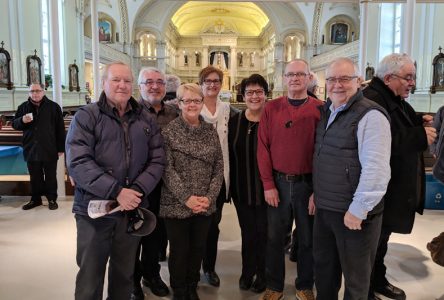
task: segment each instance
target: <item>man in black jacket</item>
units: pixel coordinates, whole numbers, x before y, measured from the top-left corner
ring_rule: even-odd
[[[24,158],[27,163],[30,176],[31,190],[31,200],[21,208],[26,211],[42,204],[41,195],[47,196],[50,211],[58,208],[57,201],[57,182],[56,173],[58,157],[64,153],[65,134],[63,117],[61,107],[56,103],[46,97],[44,91],[43,86],[37,83],[32,83],[29,89],[29,96],[28,100],[19,106],[16,113],[12,124],[14,129],[23,131],[23,137],[22,141]]]
[[[406,54],[390,54],[382,59],[379,65],[375,76],[367,87],[363,90],[364,96],[374,101],[386,109],[390,117],[392,138],[391,169],[391,178],[384,199],[384,209],[382,229],[373,270],[369,299],[374,299],[374,291],[391,299],[405,299],[406,295],[403,290],[389,283],[386,277],[386,267],[384,263],[384,258],[387,252],[388,241],[392,232],[407,234],[412,231],[415,215],[415,211],[422,214],[424,206],[425,192],[425,179],[423,157],[422,152],[436,139],[436,130],[432,127],[424,127],[431,125],[432,117],[428,115],[418,116],[412,107],[405,100],[415,84],[416,76],[416,71],[413,60]]]

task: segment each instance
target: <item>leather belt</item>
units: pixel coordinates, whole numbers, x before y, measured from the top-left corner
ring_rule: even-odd
[[[286,181],[291,182],[299,182],[304,181],[302,182],[307,182],[311,183],[312,179],[312,174],[298,174],[300,175],[292,174],[287,174],[274,170],[273,171],[273,175],[278,178],[284,178]]]

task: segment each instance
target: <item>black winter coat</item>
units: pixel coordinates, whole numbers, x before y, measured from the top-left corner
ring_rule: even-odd
[[[403,100],[400,96],[396,96],[379,78],[374,77],[368,86],[363,91],[364,96],[374,101],[386,109],[390,117],[391,123],[392,142],[390,166],[391,164],[391,179],[389,183],[385,197],[384,207],[383,226],[387,230],[398,233],[409,233],[412,231],[415,215],[415,211],[421,214],[423,213],[425,197],[425,177],[423,153],[427,148],[427,137],[423,125],[422,116],[418,116],[410,104]]]
[[[64,152],[65,148],[65,131],[63,117],[61,107],[56,103],[44,96],[41,103],[38,107],[31,103],[30,98],[19,106],[13,120],[12,125],[14,129],[23,131],[22,146],[23,144],[23,153],[25,161],[57,161],[59,152]],[[29,113],[33,113],[33,121],[26,124],[22,122],[22,117]]]

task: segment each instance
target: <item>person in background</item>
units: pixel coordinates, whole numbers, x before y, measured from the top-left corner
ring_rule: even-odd
[[[209,284],[216,287],[220,285],[220,280],[215,270],[215,266],[217,257],[217,247],[219,235],[219,226],[222,216],[222,211],[224,203],[229,201],[229,164],[228,141],[228,124],[230,116],[236,111],[230,107],[229,103],[223,102],[217,98],[221,90],[223,77],[223,72],[219,69],[212,66],[208,66],[201,70],[199,74],[199,81],[204,97],[204,103],[201,114],[205,121],[213,125],[217,132],[222,150],[223,158],[224,181],[221,188],[219,195],[216,202],[216,211],[213,215],[208,234],[206,248],[202,264],[202,268],[205,276]]]
[[[430,126],[433,118],[429,115],[418,115],[409,103],[405,101],[416,82],[416,69],[413,60],[406,54],[393,53],[383,58],[379,64],[375,75],[363,92],[364,96],[380,105],[388,112],[390,119],[390,128],[392,136],[392,151],[390,163],[391,167],[391,178],[384,199],[384,209],[382,227],[377,250],[370,288],[369,299],[375,298],[374,292],[389,298],[402,300],[406,298],[405,291],[391,284],[386,277],[386,267],[384,263],[384,258],[387,252],[389,239],[392,232],[406,234],[411,233],[413,226],[416,212],[422,214],[425,200],[425,176],[423,154],[428,145],[432,144],[436,137],[436,129]]]
[[[317,74],[311,71],[310,73],[311,77],[312,78],[307,87],[307,94],[312,97],[318,99],[318,97],[316,96],[318,89],[318,79]]]
[[[285,237],[293,220],[292,215],[296,221],[298,241],[298,260],[296,284],[296,296],[298,300],[314,299],[313,288],[314,281],[312,245],[313,215],[314,211],[312,195],[312,167],[315,131],[316,126],[320,118],[320,107],[323,103],[307,95],[307,86],[311,79],[309,67],[306,61],[298,59],[288,63],[285,69],[285,80],[288,90],[288,95],[267,103],[262,114],[258,131],[258,139],[257,160],[261,178],[264,188],[264,197],[268,205],[267,212],[266,284],[267,288],[262,297],[263,300],[278,300],[283,298],[283,294],[285,274]]]
[[[157,185],[163,173],[165,162],[165,153],[163,147],[163,140],[155,120],[132,96],[133,75],[129,66],[121,62],[115,62],[105,66],[102,77],[103,90],[97,102],[81,107],[76,113],[70,125],[66,142],[68,171],[75,184],[73,211],[75,215],[77,230],[77,251],[76,258],[79,269],[76,279],[75,300],[91,300],[102,299],[105,271],[108,262],[108,299],[130,299],[134,284],[133,277],[137,249],[140,243],[140,237],[129,234],[128,221],[136,208],[149,206],[147,197]],[[122,211],[94,219],[88,216],[88,206],[90,201],[95,199],[116,200]]]
[[[163,100],[167,102],[173,101],[170,103],[177,105],[178,105],[176,94],[176,92],[178,88],[181,84],[180,78],[178,76],[171,74],[166,74],[165,78],[166,82],[166,87],[165,85],[166,93],[166,94]]]
[[[360,88],[359,70],[350,58],[336,58],[326,68],[326,78],[328,98],[322,110],[322,115],[316,131],[316,140],[313,165],[314,198],[316,207],[313,240],[313,249],[315,264],[315,280],[318,300],[338,299],[338,293],[341,287],[342,275],[344,278],[344,299],[367,299],[371,273],[382,223],[382,214],[384,207],[382,199],[386,191],[390,176],[390,154],[391,142],[390,125],[386,111],[380,106],[364,97]]]
[[[200,115],[203,105],[203,95],[200,87],[196,84],[188,83],[179,87],[177,93],[181,115],[167,125],[162,132],[165,139],[165,148],[167,160],[167,164],[163,178],[163,183],[159,216],[164,218],[170,245],[170,253],[168,263],[170,275],[170,284],[173,290],[173,300],[198,300],[197,285],[200,278],[200,266],[204,253],[208,232],[216,210],[216,205],[223,179],[223,157],[217,132],[211,124],[206,123]]]
[[[268,91],[268,85],[265,79],[259,74],[254,74],[241,81],[241,90],[247,109],[230,117],[228,130],[229,136],[230,184],[231,195],[235,205],[241,230],[242,244],[242,271],[239,281],[239,288],[243,290],[251,290],[256,293],[261,293],[266,289],[265,278],[265,253],[264,248],[267,238],[266,226],[267,222],[267,206],[264,199],[263,186],[260,179],[256,156],[257,150],[257,130]]]
[[[65,152],[65,129],[62,111],[60,106],[46,97],[43,85],[36,83],[32,83],[29,88],[29,95],[28,100],[19,106],[12,122],[12,128],[23,131],[22,145],[24,158],[27,163],[27,167],[30,175],[31,193],[31,200],[26,204],[22,206],[22,210],[28,210],[38,206],[42,205],[42,196],[46,196],[48,203],[48,209],[53,210],[58,209],[57,198],[57,178],[56,174],[58,158]]]
[[[439,148],[437,144],[443,142],[439,139],[442,123],[444,119],[444,106],[441,106],[436,113],[433,120],[433,128],[435,128],[437,137],[435,140],[429,147],[430,152],[435,159],[437,158]]]
[[[148,209],[157,216],[157,222],[156,227],[151,234],[141,238],[141,243],[138,249],[135,266],[133,300],[144,300],[144,295],[143,290],[140,284],[141,280],[143,285],[150,288],[151,292],[158,297],[163,297],[169,294],[168,286],[164,283],[160,275],[160,271],[161,267],[158,260],[166,260],[167,235],[163,219],[158,217],[160,203],[162,179],[148,196],[149,205]],[[178,108],[164,102],[166,81],[164,73],[157,69],[152,67],[145,67],[140,70],[138,78],[139,87],[141,95],[139,101],[140,105],[156,120],[161,131],[171,121],[178,116]]]

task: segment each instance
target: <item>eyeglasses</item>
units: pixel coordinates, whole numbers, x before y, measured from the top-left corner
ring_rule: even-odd
[[[255,94],[258,96],[263,96],[264,94],[264,90],[262,89],[258,89],[256,90],[245,90],[245,95],[248,96],[253,96]]]
[[[327,78],[326,81],[329,84],[336,84],[334,83],[346,84],[350,82],[352,80],[358,78],[358,76],[343,76],[338,78],[332,77]]]
[[[221,80],[219,79],[210,80],[212,79],[206,79],[202,82],[204,82],[204,84],[210,86],[212,84],[214,84],[216,86],[221,84]]]
[[[43,91],[44,90],[31,90],[28,92],[32,94],[35,93],[39,93]]]
[[[139,83],[142,84],[143,84],[147,86],[155,86],[153,85],[163,86],[167,83],[166,82],[162,80],[152,81],[154,80],[147,80],[144,82]]]
[[[390,74],[393,76],[397,78],[402,79],[408,82],[408,83],[416,81],[416,76],[414,75],[408,75],[404,77],[400,76],[396,74]]]
[[[180,99],[180,103],[181,102],[186,105],[188,105],[192,103],[199,105],[200,104],[203,102],[203,99]]]
[[[295,73],[291,72],[289,72],[283,75],[288,78],[290,78],[296,77],[297,78],[303,78],[307,76],[308,75],[307,73],[299,72]]]

